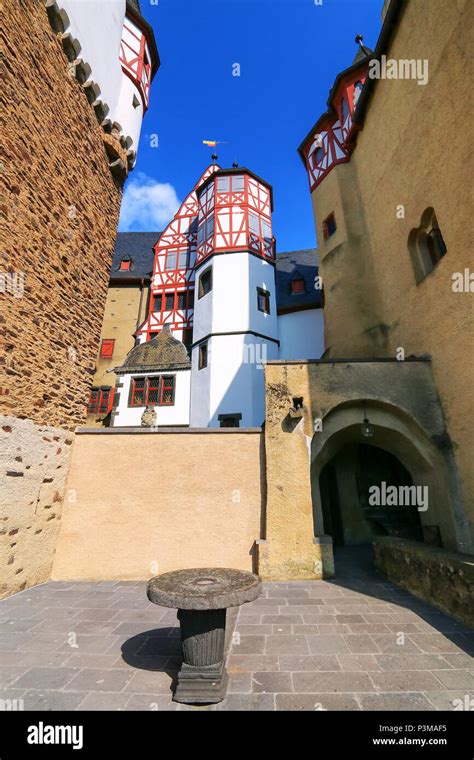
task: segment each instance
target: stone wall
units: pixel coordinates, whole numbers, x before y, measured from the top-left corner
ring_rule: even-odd
[[[384,577],[465,623],[474,628],[474,608],[472,602],[474,595],[474,562],[472,556],[448,553],[442,550],[416,543],[389,537],[375,539],[374,545],[376,570]]]
[[[474,536],[474,478],[471,421],[474,398],[474,367],[472,351],[465,349],[474,332],[473,292],[453,292],[453,274],[472,270],[472,215],[466,189],[471,183],[472,126],[465,95],[466,73],[470,65],[471,43],[470,36],[474,15],[474,5],[467,0],[450,3],[411,0],[405,4],[386,55],[389,59],[428,62],[428,83],[419,85],[415,78],[385,79],[375,82],[364,119],[350,163],[336,166],[312,194],[318,226],[322,278],[325,286],[326,358],[361,357],[389,357],[432,356],[432,369],[461,482],[461,499]],[[424,210],[433,207],[448,251],[431,272],[417,284],[408,245],[411,230],[419,227]],[[321,222],[332,211],[336,211],[337,231],[326,242],[320,234]]]
[[[263,437],[260,430],[229,429],[177,430],[171,428],[166,431],[104,428],[76,432],[64,511],[52,573],[54,580],[146,579],[155,574],[190,567],[231,567],[251,571],[255,566],[255,542],[260,538],[264,496]]]
[[[85,406],[98,348],[101,323],[121,199],[121,189],[112,178],[104,145],[104,134],[82,88],[74,76],[59,39],[50,26],[44,3],[37,0],[11,0],[0,4],[0,28],[2,85],[0,93],[2,144],[0,171],[0,229],[1,271],[0,362],[3,370],[0,391],[2,422],[2,523],[6,532],[1,536],[3,593],[14,591],[48,579],[54,548],[54,538],[60,516],[69,445],[73,428],[85,420]]]

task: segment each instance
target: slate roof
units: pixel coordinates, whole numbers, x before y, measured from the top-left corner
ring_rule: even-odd
[[[122,366],[113,369],[117,373],[125,373],[149,371],[191,369],[191,361],[185,346],[182,342],[172,336],[169,326],[167,324],[160,334],[150,341],[134,346],[128,354]]]
[[[110,278],[114,280],[124,280],[131,281],[149,277],[153,271],[154,253],[154,247],[162,232],[119,232],[117,236],[111,271]],[[132,263],[130,271],[121,271],[119,270],[121,260],[131,258]]]
[[[318,256],[315,248],[278,253],[276,259],[277,310],[287,311],[302,308],[316,308],[321,305],[320,292],[314,289],[314,279],[318,273]],[[153,248],[162,232],[129,232],[118,233],[111,271],[111,280],[116,281],[133,282],[149,278],[153,269],[154,252]],[[296,276],[300,275],[305,281],[305,292],[300,294],[291,294],[291,280]],[[119,271],[120,261],[129,257],[132,261],[132,267],[130,271]]]
[[[314,284],[315,278],[318,274],[318,267],[319,261],[316,248],[278,253],[276,259],[277,312],[282,313],[303,308],[317,308],[321,306],[321,291],[315,289]],[[293,294],[291,290],[291,281],[300,276],[305,282],[305,293]]]

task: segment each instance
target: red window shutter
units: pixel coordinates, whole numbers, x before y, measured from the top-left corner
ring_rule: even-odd
[[[100,358],[112,358],[114,350],[115,339],[103,339],[101,345],[100,354]]]
[[[120,263],[120,268],[119,266],[120,271],[130,271],[131,267],[131,261],[129,260],[122,260]]]

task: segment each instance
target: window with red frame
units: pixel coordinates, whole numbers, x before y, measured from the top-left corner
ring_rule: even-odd
[[[112,406],[114,390],[108,386],[107,388],[92,388],[90,391],[89,399],[87,407],[87,414],[107,414],[110,410]]]
[[[153,305],[153,311],[156,312],[160,312],[162,309],[162,295],[161,293],[159,294],[154,296]]]
[[[175,376],[161,376],[160,381],[160,405],[174,405],[175,380]]]
[[[304,279],[300,277],[296,277],[292,280],[291,285],[291,290],[292,294],[300,294],[305,292],[305,286]]]
[[[115,339],[103,339],[101,345],[100,354],[100,358],[112,358],[114,350]]]
[[[175,390],[175,376],[163,376],[141,378],[132,378],[129,407],[145,406],[162,406],[174,404]]]
[[[130,271],[131,269],[131,263],[132,263],[130,259],[123,259],[120,263],[119,270],[122,271]]]
[[[336,232],[337,226],[334,211],[323,221],[323,229],[324,239],[328,239],[330,237]]]

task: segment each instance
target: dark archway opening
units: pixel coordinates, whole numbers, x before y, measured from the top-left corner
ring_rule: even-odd
[[[399,459],[392,454],[376,446],[355,443],[342,448],[322,469],[319,478],[322,511],[325,533],[331,535],[335,546],[370,544],[375,536],[390,535],[422,541],[423,536],[412,476]],[[388,493],[395,494],[395,504],[392,498],[385,498]]]

